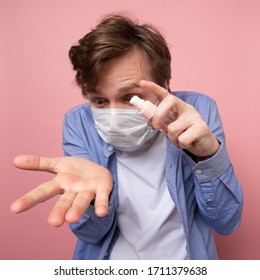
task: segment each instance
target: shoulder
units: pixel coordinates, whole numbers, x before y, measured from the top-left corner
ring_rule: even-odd
[[[74,107],[65,113],[65,120],[70,121],[80,122],[84,123],[88,122],[92,122],[93,120],[92,112],[90,107],[89,103],[85,103]]]
[[[77,128],[81,128],[85,130],[88,129],[92,129],[93,126],[94,128],[94,122],[92,112],[89,103],[85,103],[74,107],[67,112],[66,113],[64,117],[64,125],[67,126],[76,126]]]
[[[211,97],[203,93],[192,91],[175,91],[171,92],[173,95],[181,99],[185,102],[192,104],[190,105],[195,105],[199,103],[215,103],[214,99]]]
[[[85,104],[81,104],[74,107],[69,110],[65,113],[65,117],[69,118],[90,113],[89,103],[88,105],[88,103],[83,103]]]
[[[218,126],[222,126],[221,123],[221,118],[219,114],[217,105],[214,99],[211,97],[205,94],[199,92],[185,91],[178,91],[174,92],[171,92],[173,95],[179,98],[183,101],[191,105],[196,109],[211,128],[212,130],[217,129],[214,127]]]
[[[183,101],[195,107],[198,111],[203,112],[207,111],[208,112],[217,108],[215,100],[211,97],[205,94],[199,92],[187,91],[174,91],[170,93],[179,98]]]

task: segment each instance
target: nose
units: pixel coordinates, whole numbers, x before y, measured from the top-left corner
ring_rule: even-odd
[[[119,104],[121,103],[114,101],[110,101],[109,105],[109,109],[122,109],[122,105]]]

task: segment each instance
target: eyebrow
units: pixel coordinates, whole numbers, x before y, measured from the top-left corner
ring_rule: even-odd
[[[131,84],[130,84],[126,86],[121,87],[119,90],[120,94],[122,92],[124,92],[134,89],[141,89],[141,88],[138,84],[134,83],[133,83]]]
[[[119,89],[118,91],[120,94],[134,89],[141,89],[141,88],[138,84],[134,83],[131,83],[131,84],[124,86],[120,88]],[[94,91],[87,93],[89,94],[102,95],[102,92],[98,91],[99,90],[94,90]]]

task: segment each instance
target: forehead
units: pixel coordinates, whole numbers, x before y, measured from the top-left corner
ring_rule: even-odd
[[[99,76],[103,74],[103,75],[107,75],[111,73],[112,71],[116,75],[120,75],[120,72],[130,72],[128,73],[135,72],[144,72],[142,71],[150,72],[150,64],[146,54],[142,51],[137,48],[133,48],[126,53],[118,57],[112,58],[105,62],[103,66]]]
[[[113,58],[105,62],[98,76],[95,91],[100,91],[120,85],[120,88],[129,89],[138,87],[139,82],[141,79],[152,80],[149,62],[145,53],[137,48],[133,48],[126,53],[121,56]]]

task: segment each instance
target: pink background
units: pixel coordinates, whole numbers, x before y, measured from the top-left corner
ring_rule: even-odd
[[[74,82],[74,74],[71,68],[67,54],[70,47],[94,26],[101,15],[117,10],[128,10],[143,21],[150,21],[161,28],[171,46],[173,75],[171,85],[174,90],[189,90],[200,91],[212,96],[217,101],[226,133],[229,153],[238,176],[243,186],[245,202],[242,224],[236,232],[226,237],[216,236],[220,259],[260,259],[260,224],[259,220],[260,210],[259,199],[260,195],[259,180],[260,171],[256,161],[260,158],[259,146],[260,140],[259,126],[260,116],[260,68],[260,1],[256,0],[193,0],[128,1],[116,0],[105,1],[61,0],[50,1],[20,0],[0,0],[0,30],[1,34],[0,57],[0,122],[1,134],[0,159],[1,185],[0,208],[1,221],[0,240],[0,259],[71,259],[76,240],[66,225],[58,229],[53,229],[47,225],[46,218],[56,199],[37,206],[34,210],[18,215],[9,214],[9,206],[12,201],[53,175],[17,170],[12,165],[12,158],[18,154],[37,154],[47,156],[61,156],[61,128],[64,113],[72,107],[84,101]]]

